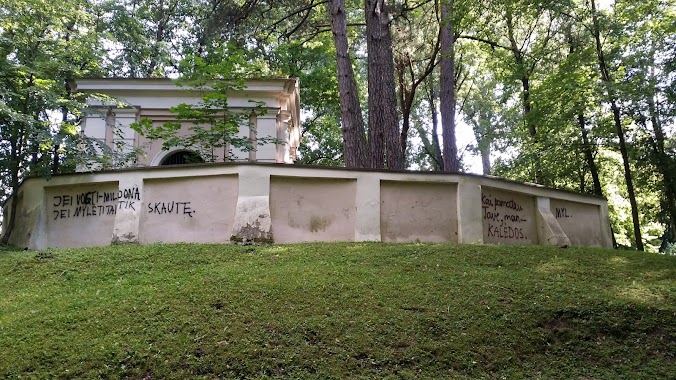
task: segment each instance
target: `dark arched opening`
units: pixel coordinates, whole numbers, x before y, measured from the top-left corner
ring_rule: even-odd
[[[186,150],[182,150],[173,153],[164,158],[160,163],[161,166],[168,165],[193,164],[196,163],[204,163],[204,161],[199,154],[191,151]]]

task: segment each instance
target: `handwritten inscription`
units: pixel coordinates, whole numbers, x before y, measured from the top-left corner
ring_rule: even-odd
[[[138,187],[134,187],[117,191],[90,191],[73,194],[55,195],[52,200],[54,209],[52,210],[53,220],[72,218],[91,217],[107,215],[115,215],[118,210],[122,210],[141,211],[140,200],[141,199]],[[186,215],[192,218],[196,211],[191,207],[191,202],[166,201],[164,202],[149,202],[147,205],[147,212],[151,214],[164,215]]]
[[[168,214],[177,214],[187,215],[192,218],[195,211],[191,207],[191,202],[180,202],[173,201],[169,202],[152,202],[147,205],[148,209],[148,213],[161,215]]]
[[[487,236],[502,239],[524,240],[528,239],[522,224],[528,221],[522,213],[524,209],[521,204],[513,200],[500,199],[491,195],[486,195],[482,194],[482,201],[483,219],[488,221]]]
[[[571,213],[570,215],[569,212],[565,207],[563,208],[555,208],[555,217],[558,218],[571,218],[573,217]]]
[[[124,209],[137,210],[137,204],[140,200],[140,192],[137,186],[132,188],[122,189],[116,192],[114,191],[107,192],[97,191],[91,191],[74,194],[70,194],[58,195],[53,197],[53,205],[54,209],[52,213],[54,220],[61,219],[99,216],[106,215],[115,215],[117,210]]]

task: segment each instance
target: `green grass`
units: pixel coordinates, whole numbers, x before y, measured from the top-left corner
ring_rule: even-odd
[[[0,377],[9,378],[296,378],[438,378],[647,379],[672,378],[676,372],[676,257],[596,249],[563,249],[533,246],[343,243],[267,246],[207,245],[131,245],[68,250],[0,252]]]

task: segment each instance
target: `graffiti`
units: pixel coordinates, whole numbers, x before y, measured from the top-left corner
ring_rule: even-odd
[[[503,239],[527,239],[521,227],[500,226],[496,226],[489,223],[488,226],[488,237],[495,237]]]
[[[166,214],[187,215],[192,218],[195,211],[191,207],[191,202],[180,202],[173,201],[169,202],[154,202],[148,203],[148,213],[162,215]]]
[[[73,195],[67,194],[54,196],[52,202],[54,209],[52,212],[53,220],[72,218],[91,217],[107,215],[115,215],[118,210],[124,210],[129,209],[135,212],[136,208],[136,203],[140,201],[140,192],[137,186],[131,188],[121,189],[117,191],[91,191],[78,193]]]
[[[53,196],[52,201],[53,208],[52,213],[53,220],[73,218],[94,217],[108,215],[116,215],[119,210],[140,211],[141,207],[139,205],[141,199],[141,195],[138,187],[130,187],[132,188],[121,189],[117,191],[100,191],[96,190],[72,194],[65,194]],[[179,215],[186,215],[192,218],[196,211],[192,208],[191,202],[187,202],[169,201],[171,202],[148,202],[147,207],[148,213],[160,215],[170,214]]]
[[[515,201],[502,199],[489,195],[482,194],[482,201],[483,220],[488,221],[485,224],[487,236],[500,239],[526,240],[528,238],[524,232],[524,227],[518,226],[529,221],[523,214],[524,209],[522,205]]]
[[[139,205],[141,198],[141,193],[137,186],[125,189],[121,189],[117,191],[100,191],[96,190],[83,192],[75,194],[69,194],[55,195],[52,199],[53,210],[52,211],[53,220],[62,219],[92,217],[107,215],[116,215],[119,210],[141,211]],[[148,202],[148,213],[160,215],[170,214],[179,215],[186,215],[192,218],[195,211],[192,207],[190,202],[180,202],[173,201],[169,202]]]
[[[570,214],[568,214],[568,212],[567,208],[563,207],[565,208],[555,208],[555,215],[557,219],[560,218],[571,218],[574,217]]]

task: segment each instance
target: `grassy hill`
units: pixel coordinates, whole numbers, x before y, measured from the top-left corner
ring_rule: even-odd
[[[676,257],[596,249],[487,245],[343,243],[266,246],[195,245],[131,245],[68,250],[0,252],[0,377],[69,378],[278,378],[441,378],[646,379],[673,378],[676,371]]]

